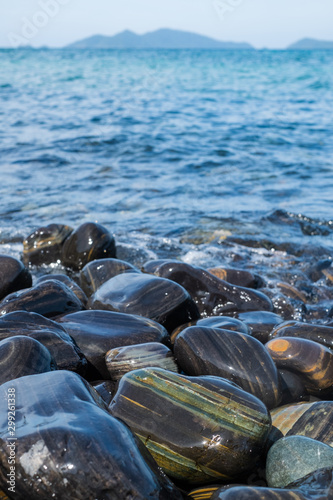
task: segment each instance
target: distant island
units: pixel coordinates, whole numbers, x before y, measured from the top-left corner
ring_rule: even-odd
[[[220,49],[231,50],[235,49],[248,50],[254,50],[254,47],[247,43],[227,42],[220,41],[204,36],[189,32],[167,29],[159,29],[159,30],[140,35],[128,30],[122,32],[113,36],[96,35],[71,44],[65,47],[67,49]]]
[[[305,38],[291,45],[286,49],[290,50],[307,50],[326,49],[333,50],[333,41],[326,41],[309,38]]]

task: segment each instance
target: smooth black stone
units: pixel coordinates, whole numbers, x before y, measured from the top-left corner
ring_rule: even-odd
[[[201,319],[196,322],[196,326],[203,327],[215,328],[228,330],[237,331],[241,333],[250,334],[250,330],[248,326],[242,321],[238,319],[229,317],[217,316],[211,316],[213,317],[208,317]]]
[[[112,258],[116,257],[116,249],[114,237],[111,234],[105,227],[95,223],[84,223],[75,230],[66,240],[62,248],[62,261],[64,265],[75,270],[80,270],[89,262],[97,259],[108,258]]]
[[[215,492],[212,496],[210,500],[323,500],[327,497],[312,497],[303,495],[301,491],[277,489],[261,487],[241,486],[235,486],[237,487],[223,488],[223,487]]]
[[[314,341],[319,343],[329,348],[333,349],[333,326],[329,326],[317,324],[304,323],[295,321],[288,321],[290,322],[285,322],[275,327],[272,331],[269,337],[271,339],[278,337],[296,337]]]
[[[232,285],[220,279],[203,269],[177,261],[153,261],[153,263],[147,263],[144,267],[145,272],[151,271],[157,276],[169,279],[174,281],[182,286],[187,290],[198,307],[200,314],[206,316],[230,314],[238,312],[257,310],[261,310],[272,311],[273,307],[270,299],[262,293],[252,289]]]
[[[250,330],[250,334],[261,342],[265,343],[269,340],[269,336],[271,332],[275,326],[284,322],[284,319],[280,316],[274,313],[266,311],[252,311],[250,312],[241,313],[238,315],[238,319],[244,322],[248,326]]]
[[[87,296],[86,295],[79,285],[78,285],[70,278],[66,275],[60,274],[51,274],[49,275],[44,275],[38,278],[38,279],[36,283],[39,283],[51,280],[56,280],[61,282],[65,284],[76,296],[80,301],[81,302],[83,307],[86,307],[88,300]]]
[[[59,281],[55,280],[50,280],[38,284],[33,287],[10,294],[0,304],[0,316],[15,311],[35,312],[49,318],[55,317],[60,315],[78,311],[83,308],[82,304],[73,292],[65,285]]]
[[[19,335],[29,337],[38,341],[47,348],[51,355],[55,360],[59,370],[69,370],[74,371],[86,377],[88,366],[87,360],[74,341],[68,334],[64,328],[59,324],[36,313],[30,313],[23,311],[19,311],[7,314],[0,318],[0,340],[11,338]]]
[[[106,405],[109,405],[112,399],[113,395],[115,391],[115,383],[110,380],[100,380],[98,381],[90,382],[91,384],[102,398]]]
[[[63,244],[66,239],[72,232],[73,228],[65,225],[57,224],[51,224],[47,226],[39,228],[28,236],[23,243],[23,262],[27,265],[31,265],[40,266],[44,264],[59,263],[61,262],[61,252]]]
[[[80,273],[80,283],[82,288],[89,297],[102,285],[107,281],[117,275],[126,272],[141,272],[129,263],[118,259],[106,258],[105,259],[101,259],[90,262],[84,267]]]
[[[248,271],[240,269],[232,268],[221,268],[217,267],[208,269],[208,272],[229,283],[235,285],[248,288],[259,288],[264,286],[264,282],[261,277]]]
[[[137,440],[128,427],[108,413],[105,405],[94,389],[78,375],[67,371],[57,371],[43,374],[24,377],[0,386],[0,397],[2,401],[15,391],[16,414],[15,447],[15,500],[42,500],[54,498],[60,500],[116,500],[168,500],[172,499],[181,500],[182,496],[170,481],[159,470],[155,462],[142,444]],[[8,446],[8,412],[0,412],[0,476],[2,485],[6,483],[9,466],[10,450]]]
[[[48,349],[35,339],[25,336],[14,336],[0,341],[0,384],[1,384],[20,377],[51,371],[58,368]]]
[[[0,255],[0,301],[8,295],[21,289],[28,288],[32,286],[32,277],[30,273],[24,266],[21,262],[14,258],[9,256],[4,255]]]
[[[309,396],[305,387],[304,383],[299,375],[285,369],[277,369],[280,376],[281,384],[282,395],[281,406],[302,401],[308,400]]]
[[[123,346],[139,344],[150,342],[157,342],[168,343],[169,339],[167,331],[159,324],[149,319],[138,316],[108,311],[84,311],[68,315],[60,320],[61,324],[72,338],[73,338],[88,360],[98,371],[103,379],[110,379],[110,375],[106,367],[105,358],[106,353],[111,349]]]
[[[163,325],[170,333],[178,326],[185,323],[199,318],[199,313],[196,306],[187,291],[175,282],[162,278],[140,273],[124,273],[110,279],[99,288],[90,299],[88,305],[92,309],[101,309],[143,316],[151,319]]]
[[[187,328],[180,333],[175,340],[174,349],[175,356],[180,367],[187,375],[212,375],[225,378],[234,382],[246,391],[252,394],[264,402],[268,409],[276,408],[281,400],[281,392],[279,376],[275,365],[265,348],[259,341],[248,335],[237,332],[219,329],[207,328],[195,326]]]

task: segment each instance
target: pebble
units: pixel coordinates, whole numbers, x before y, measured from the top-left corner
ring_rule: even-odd
[[[94,366],[98,373],[99,378],[110,379],[110,375],[105,362],[106,353],[112,349],[135,344],[151,342],[156,342],[169,343],[169,337],[167,331],[159,324],[149,319],[138,316],[116,312],[95,310],[97,311],[83,311],[76,313],[70,314],[60,319],[61,325],[65,330],[75,341],[89,362]]]
[[[12,257],[4,255],[0,255],[0,300],[4,299],[7,296],[12,293],[22,289],[28,288],[32,286],[32,277],[30,273],[24,266],[20,261]]]
[[[192,484],[202,484],[216,480],[226,480],[252,468],[256,460],[262,453],[271,424],[270,416],[264,404],[258,399],[226,380],[216,377],[188,377],[157,368],[147,368],[130,372],[122,377],[116,394],[109,407],[111,414],[125,422],[144,443],[159,465],[168,476]]]
[[[269,409],[275,408],[281,400],[281,391],[280,382],[276,366],[264,346],[257,340],[247,334],[226,330],[194,326],[184,330],[175,338],[174,351],[179,365],[187,375],[212,375],[221,377],[232,381],[264,402]]]
[[[98,259],[86,264],[80,273],[80,283],[82,288],[89,297],[102,285],[107,281],[117,275],[126,272],[141,272],[129,263],[118,259],[108,258],[104,259]]]
[[[61,252],[64,242],[73,231],[72,227],[60,224],[51,224],[47,226],[39,228],[26,237],[23,242],[23,261],[25,265],[40,266],[55,263],[61,263]]]
[[[310,438],[302,436],[290,436],[278,440],[269,450],[266,463],[266,477],[268,486],[275,488],[286,488],[290,484],[322,468],[329,468],[333,469],[333,449],[332,447]]]

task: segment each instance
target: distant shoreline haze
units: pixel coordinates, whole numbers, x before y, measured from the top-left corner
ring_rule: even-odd
[[[207,36],[185,31],[175,30],[165,28],[139,35],[132,31],[126,30],[112,36],[102,35],[94,35],[72,43],[61,48],[64,49],[132,49],[136,50],[159,49],[195,49],[200,50],[205,49],[210,50],[214,49],[219,50],[260,50],[246,42],[236,42],[216,40]],[[328,41],[309,38],[304,38],[284,48],[270,49],[261,49],[264,50],[333,50],[333,41]],[[17,49],[50,49],[51,47],[44,46],[36,48],[29,45],[20,45]]]

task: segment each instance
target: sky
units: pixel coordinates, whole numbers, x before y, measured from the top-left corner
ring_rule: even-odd
[[[249,42],[257,48],[283,48],[304,37],[318,38],[324,40],[333,40],[333,0],[9,0],[1,0],[0,5],[0,47],[16,46],[20,44],[29,44],[35,47],[43,46],[60,47],[95,34],[113,35],[123,30],[128,29],[140,34],[162,28],[178,29],[202,34],[222,41]]]

